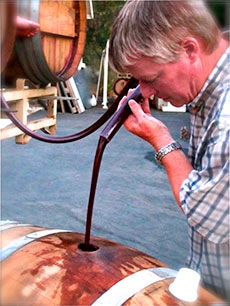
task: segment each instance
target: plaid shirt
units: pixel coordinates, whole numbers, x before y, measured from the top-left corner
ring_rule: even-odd
[[[230,79],[229,75],[230,67],[230,50],[228,48],[216,65],[197,97],[190,103],[191,123],[191,134],[189,152],[189,157],[194,169],[183,183],[180,192],[180,200],[189,224],[190,253],[186,263],[191,268],[200,272],[203,285],[225,298],[230,298],[230,276],[229,237],[229,141],[230,119]]]

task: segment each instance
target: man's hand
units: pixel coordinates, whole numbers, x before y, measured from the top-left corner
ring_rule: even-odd
[[[150,112],[150,108],[148,99],[144,99],[142,103],[143,104],[139,104],[133,100],[129,100],[129,106],[131,110],[132,114],[125,120],[124,125],[127,130],[138,136],[148,142],[157,150],[161,149],[164,146],[174,141],[169,132],[167,127],[160,121],[152,116]],[[120,102],[119,106],[127,99],[126,95]],[[134,90],[129,90],[128,97],[132,92]]]
[[[155,118],[151,115],[150,110],[148,99],[144,99],[143,103],[139,104],[133,100],[129,100],[129,104],[132,114],[125,120],[124,125],[127,130],[140,137],[148,142],[158,151],[163,147],[169,144],[174,141],[167,127],[162,122]],[[168,176],[175,198],[179,206],[183,210],[180,201],[180,191],[183,181],[187,178],[189,174],[193,169],[193,168],[187,158],[184,154],[182,150],[176,150],[171,152],[164,157],[162,161]],[[126,96],[120,101],[120,105],[126,100]],[[128,93],[128,97],[132,91],[131,89]]]

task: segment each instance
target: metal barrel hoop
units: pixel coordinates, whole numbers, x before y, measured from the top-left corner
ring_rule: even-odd
[[[79,67],[73,63],[79,64],[82,56],[83,56],[86,37],[86,19],[87,21],[86,14],[86,6],[85,1],[76,1],[74,5],[78,5],[79,22],[78,37],[75,37],[75,38],[72,43],[73,49],[71,56],[71,60],[67,62],[67,65],[63,68],[61,72],[58,73],[58,76],[60,79],[64,77],[64,79],[68,79],[77,72],[77,68],[76,68],[73,71],[73,67]],[[76,29],[76,24],[75,26],[75,31]]]

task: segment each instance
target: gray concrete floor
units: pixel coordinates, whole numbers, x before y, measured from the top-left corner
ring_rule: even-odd
[[[183,266],[188,252],[188,240],[186,220],[175,201],[165,172],[154,160],[154,150],[149,144],[129,133],[122,127],[105,149],[101,167],[95,201],[92,230],[92,235],[98,236],[131,246],[151,255],[177,269]],[[77,232],[84,233],[93,162],[101,128],[93,134],[76,142],[65,144],[50,144],[31,139],[27,145],[16,145],[14,138],[6,139],[1,142],[1,220],[7,219],[47,227],[73,230]],[[105,111],[98,105],[81,114],[58,113],[57,126],[57,135],[68,135],[76,133],[85,128],[98,119]],[[189,126],[189,113],[165,113],[152,109],[152,114],[166,123],[175,139],[180,141],[186,154],[188,143],[179,139],[180,128],[185,125]],[[30,120],[44,117],[44,112],[41,111],[30,116]]]

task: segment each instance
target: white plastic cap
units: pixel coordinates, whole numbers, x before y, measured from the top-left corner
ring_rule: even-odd
[[[195,271],[191,269],[187,268],[181,268],[178,273],[173,283],[170,284],[169,289],[170,293],[172,294],[177,298],[181,300],[189,302],[193,302],[197,299],[198,295],[197,292],[200,279],[200,275]]]

